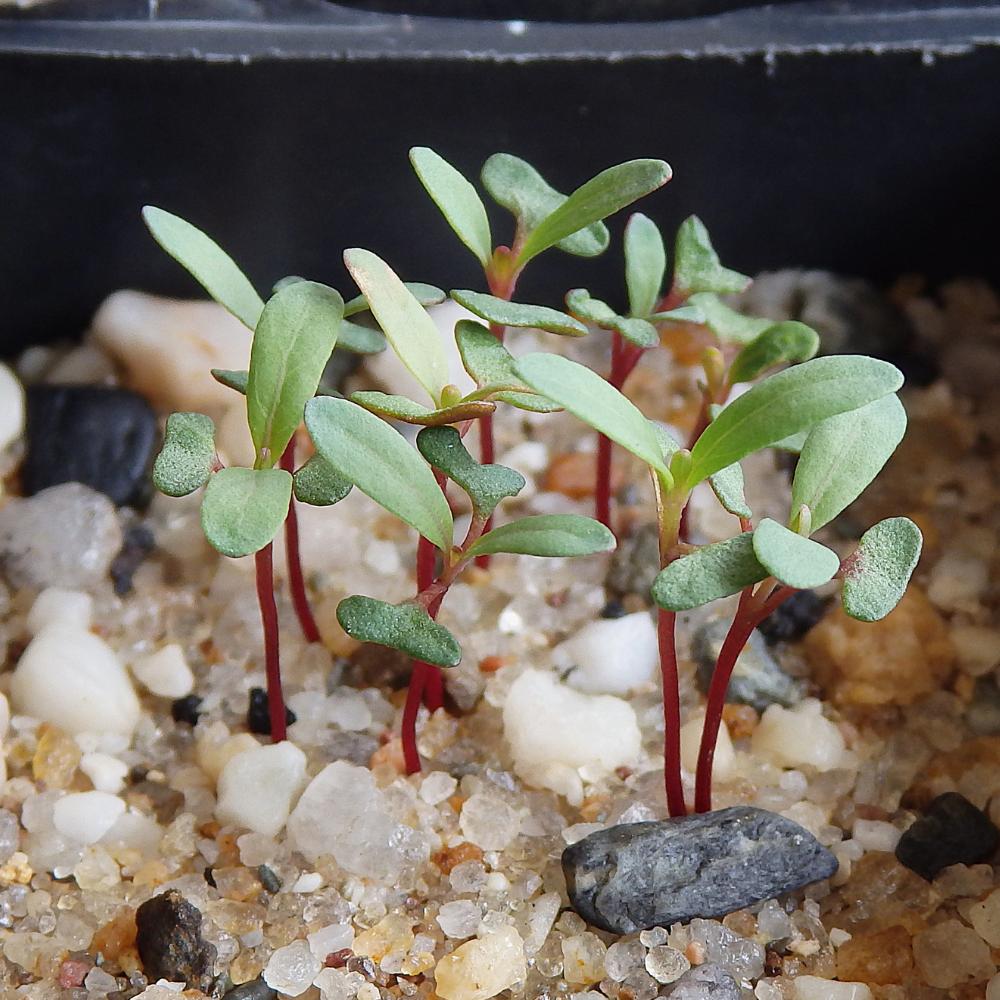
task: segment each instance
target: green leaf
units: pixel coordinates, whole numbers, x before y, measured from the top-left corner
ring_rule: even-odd
[[[706,316],[702,309],[695,305],[686,304],[673,309],[651,314],[647,319],[652,322],[672,322],[685,323],[706,324]]]
[[[293,492],[298,501],[314,506],[331,506],[343,500],[350,492],[353,486],[351,481],[342,476],[319,454],[315,454],[293,474]]]
[[[743,348],[733,361],[728,376],[729,383],[734,384],[751,381],[768,369],[787,363],[802,362],[814,357],[819,347],[819,337],[813,329],[802,323],[794,321],[779,322],[770,327]]]
[[[828,418],[815,426],[805,441],[795,472],[792,488],[792,505],[794,510],[804,503],[811,509],[813,532],[828,523],[858,497],[876,477],[893,453],[905,434],[907,419],[904,408],[896,395],[892,394],[852,411]]]
[[[656,346],[660,341],[656,329],[645,319],[619,316],[602,300],[591,297],[586,288],[571,289],[566,296],[567,307],[574,316],[599,327],[617,332],[630,342],[645,349]]]
[[[434,151],[426,147],[412,147],[409,153],[410,162],[422,184],[462,243],[476,256],[485,268],[492,255],[492,239],[486,211],[474,187],[461,173]]]
[[[704,323],[722,343],[739,344],[748,344],[774,325],[774,321],[770,319],[747,316],[727,306],[712,293],[696,293],[688,299],[687,305],[696,309],[702,314]]]
[[[416,298],[420,305],[425,307],[440,304],[447,298],[447,293],[436,286],[419,282],[403,282],[404,286]],[[345,318],[370,310],[367,298],[363,294],[357,296],[345,303],[344,312]]]
[[[691,486],[748,455],[837,414],[857,408],[898,390],[903,380],[901,373],[890,363],[868,357],[844,355],[814,359],[768,377],[726,406],[702,434],[692,450]]]
[[[366,596],[351,596],[340,602],[337,609],[338,620],[346,633],[358,641],[374,643],[398,650],[417,660],[447,668],[457,666],[462,656],[461,647],[450,632],[432,619],[424,608],[412,603],[393,605]]]
[[[459,485],[469,496],[476,510],[486,516],[490,516],[502,500],[517,495],[525,486],[525,478],[515,471],[498,464],[481,464],[474,460],[465,447],[460,434],[454,427],[425,427],[418,433],[416,441],[418,449],[428,463]]]
[[[660,296],[666,265],[665,248],[661,233],[653,221],[641,213],[634,213],[625,227],[624,240],[625,271],[630,313],[632,317],[646,317],[653,313]]]
[[[248,421],[252,439],[258,455],[269,465],[276,463],[301,421],[305,403],[315,395],[319,382],[336,342],[343,309],[343,300],[335,290],[319,283],[304,281],[288,285],[272,297],[265,306],[253,338],[248,379],[246,388]]]
[[[208,542],[223,555],[236,558],[255,553],[270,543],[281,528],[288,513],[292,487],[292,475],[283,469],[253,469],[233,467],[223,469],[212,476],[206,489],[201,508],[201,524]]]
[[[382,333],[359,324],[344,320],[340,326],[337,347],[342,350],[364,355],[376,354],[385,350],[386,340]]]
[[[739,463],[735,463],[720,470],[709,477],[710,484],[717,498],[724,509],[735,516],[748,519],[754,515],[745,498],[745,488],[743,472]]]
[[[155,488],[167,496],[178,497],[187,495],[205,484],[211,474],[215,460],[214,423],[209,417],[199,413],[180,412],[171,414],[167,420],[163,446],[154,463],[152,477]]]
[[[734,537],[702,547],[673,561],[656,576],[650,594],[658,606],[675,611],[688,610],[734,594],[768,577],[768,572],[759,562],[754,552],[752,532],[745,532]]]
[[[584,336],[588,333],[586,326],[567,314],[548,307],[511,302],[488,294],[467,290],[454,290],[450,292],[452,299],[482,319],[504,326],[524,328],[536,328],[561,335]]]
[[[251,330],[256,328],[264,303],[250,282],[230,257],[207,235],[183,219],[154,206],[145,206],[142,211],[144,221],[157,243],[172,257],[188,270],[213,298]]]
[[[620,445],[657,471],[664,482],[670,484],[671,478],[664,460],[659,440],[653,426],[625,396],[590,369],[557,355],[534,353],[524,357],[515,364],[515,372],[533,389],[562,406],[581,420]]]
[[[242,394],[246,395],[249,372],[244,370],[233,370],[211,369],[211,373],[214,379],[221,384]]]
[[[797,589],[809,589],[820,586],[834,577],[840,568],[840,560],[837,554],[830,549],[785,527],[772,519],[763,518],[753,533],[753,548],[758,560],[772,576],[785,585]]]
[[[511,212],[518,219],[518,231],[526,235],[566,201],[567,197],[551,187],[529,163],[511,154],[499,153],[490,157],[484,165],[481,176],[484,186],[497,203]],[[599,255],[608,247],[610,237],[607,229],[601,222],[596,222],[559,241],[557,246],[565,252],[586,257]]]
[[[387,418],[424,426],[437,426],[482,417],[495,411],[495,404],[485,400],[463,400],[454,405],[433,409],[428,408],[403,396],[374,391],[361,391],[351,394],[350,399],[367,410]]]
[[[430,469],[402,436],[387,423],[350,401],[333,397],[318,397],[306,403],[305,422],[318,452],[332,467],[385,509],[393,513],[440,549],[448,551],[452,544],[453,525],[451,511]]]
[[[433,321],[414,296],[386,263],[370,251],[356,248],[344,251],[345,264],[370,305],[372,312],[400,360],[427,392],[435,404],[439,404],[442,390],[448,382],[448,365],[440,335]]]
[[[857,552],[844,563],[842,599],[845,612],[851,617],[866,622],[878,621],[890,613],[900,601],[920,557],[922,542],[921,532],[914,522],[904,516],[882,520],[862,535]]]
[[[665,184],[671,178],[671,169],[664,161],[655,159],[636,159],[606,169],[578,188],[558,207],[538,223],[525,240],[516,258],[521,266],[538,254],[582,229],[609,216]]]
[[[613,550],[616,544],[614,535],[608,528],[591,518],[569,514],[550,514],[530,516],[499,526],[481,537],[469,550],[469,555],[483,555],[501,553],[510,553],[544,557],[572,557],[589,555]]]
[[[675,249],[674,290],[682,295],[703,292],[726,294],[740,292],[746,289],[751,281],[750,277],[723,267],[713,247],[706,227],[697,216],[691,215],[681,225],[677,234]]]
[[[808,438],[810,432],[808,429],[796,433],[773,443],[771,447],[794,454],[799,454]]]

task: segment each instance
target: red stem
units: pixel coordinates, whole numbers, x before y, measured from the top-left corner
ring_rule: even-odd
[[[290,500],[285,522],[286,557],[291,598],[296,615],[305,638],[309,643],[320,642],[320,634],[308,600],[300,554],[299,536],[297,520],[296,502],[293,496]],[[295,439],[294,434],[280,458],[280,467],[290,473],[295,472]]]
[[[433,712],[443,706],[443,680],[440,667],[414,660],[414,672],[421,666],[424,677],[423,690],[424,701],[429,711]],[[417,560],[417,589],[418,593],[431,586],[434,581],[437,548],[421,536],[418,543]],[[436,616],[436,608],[431,617]]]
[[[278,620],[273,585],[273,547],[271,542],[255,554],[256,586],[264,635],[266,682],[271,733],[274,742],[284,741],[287,737],[286,712],[281,685]]]
[[[679,817],[687,815],[681,776],[680,709],[679,681],[675,637],[676,614],[661,608],[658,613],[658,638],[663,694],[664,724],[664,772],[666,796],[670,817]]]

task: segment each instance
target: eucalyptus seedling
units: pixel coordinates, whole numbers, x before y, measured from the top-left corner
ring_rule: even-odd
[[[822,467],[803,450],[806,471],[792,502],[796,512],[793,530],[774,526],[806,546],[817,545],[798,533],[818,528],[827,511],[854,498],[849,487],[829,485],[843,482],[840,467],[857,447],[867,455],[850,461],[873,463],[881,453],[869,439],[883,423],[881,415],[899,404],[892,395],[903,384],[899,371],[886,362],[859,356],[817,358],[767,377],[720,411],[688,450],[651,422],[614,386],[583,366],[559,356],[532,353],[514,364],[515,373],[526,383],[643,461],[650,469],[657,502],[661,570],[652,595],[659,606],[658,628],[665,720],[665,783],[670,815],[685,815],[680,756],[680,705],[675,634],[677,610],[702,604],[762,583],[783,571],[780,555],[765,554],[769,570],[753,548],[752,513],[745,501],[740,461],[747,456],[807,430],[818,442],[845,425],[856,429],[841,448],[822,447],[831,460]],[[740,519],[741,535],[694,552],[681,539],[681,520],[693,488],[708,479],[724,507]],[[772,586],[746,613],[746,620],[771,612],[783,595]],[[709,708],[720,715],[728,678],[724,661]],[[726,654],[749,635],[743,617]],[[872,575],[868,570],[868,583],[852,583],[853,593],[870,594]],[[879,545],[868,542],[869,555],[857,558],[858,567],[872,565],[870,551]],[[822,568],[833,576],[837,569],[827,556]],[[704,794],[698,798],[699,808],[708,808]],[[808,512],[820,507],[818,519]],[[706,739],[712,725],[706,717]],[[871,598],[857,598],[858,607]],[[761,546],[767,546],[768,526]],[[720,576],[719,562],[728,569]]]
[[[421,769],[414,728],[430,668],[450,668],[461,662],[461,647],[452,634],[435,620],[442,601],[461,571],[478,556],[507,553],[554,557],[587,555],[612,549],[616,543],[611,532],[594,520],[576,515],[542,515],[527,517],[489,530],[487,526],[496,506],[505,498],[516,496],[525,485],[522,475],[506,467],[476,462],[466,449],[457,428],[445,425],[426,426],[418,433],[416,450],[389,424],[351,400],[317,396],[305,406],[305,421],[321,461],[415,531],[441,553],[441,565],[427,584],[419,584],[414,598],[396,606],[358,594],[347,598],[338,605],[338,621],[351,637],[400,650],[415,660],[402,721],[402,742],[408,773]],[[469,496],[473,514],[464,539],[455,545],[452,513],[440,484],[439,476],[452,480]]]

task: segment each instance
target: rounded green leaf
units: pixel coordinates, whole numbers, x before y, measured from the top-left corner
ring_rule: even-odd
[[[260,459],[268,465],[275,464],[302,420],[305,403],[315,395],[321,377],[336,343],[343,310],[343,300],[335,290],[319,283],[302,280],[282,288],[266,304],[254,335],[246,390],[248,421],[252,439]]]
[[[181,412],[172,414],[167,419],[163,446],[154,463],[152,477],[155,488],[169,496],[178,497],[187,495],[205,484],[211,474],[215,460],[214,423],[209,417],[199,413]]]
[[[287,516],[292,491],[292,475],[283,469],[253,469],[233,467],[216,472],[208,483],[201,506],[201,524],[208,542],[223,555],[236,558],[257,552],[273,540]]]
[[[752,533],[746,532],[728,539],[702,547],[673,561],[656,576],[650,594],[658,606],[675,611],[688,610],[734,594],[768,576],[768,572],[759,562],[754,551]]]
[[[780,441],[831,416],[858,408],[896,391],[904,381],[901,374],[891,363],[867,357],[845,356],[817,358],[770,376],[726,406],[700,436],[692,451],[691,486],[751,453]]]
[[[828,548],[787,528],[772,519],[763,518],[753,533],[753,547],[758,560],[772,576],[785,585],[797,589],[809,589],[820,586],[834,577],[840,568],[840,560],[837,554]]]
[[[858,550],[844,562],[842,600],[845,612],[850,616],[861,621],[870,622],[881,620],[895,608],[904,594],[910,578],[919,560],[922,547],[922,535],[915,523],[904,517],[894,517],[882,521],[870,528],[861,538]]]
[[[784,364],[806,361],[815,356],[819,346],[819,336],[813,329],[802,323],[794,321],[779,322],[770,327],[743,348],[733,361],[729,371],[728,380],[730,384],[752,381],[768,369]]]
[[[545,557],[576,557],[611,551],[616,545],[615,536],[606,526],[590,518],[569,514],[532,515],[500,526],[481,537],[468,551],[469,555],[508,553]]]
[[[462,243],[486,266],[492,254],[492,240],[489,223],[485,209],[473,185],[455,168],[434,151],[426,147],[412,147],[409,153],[410,162],[422,184]]]
[[[358,323],[343,320],[340,325],[338,337],[337,348],[352,353],[366,355],[379,353],[386,349],[386,341],[384,335],[379,331],[371,329]]]
[[[368,597],[357,595],[341,601],[337,609],[338,620],[345,632],[357,641],[374,643],[402,651],[414,659],[447,668],[457,666],[461,659],[461,647],[450,632],[431,618],[425,609],[413,603],[393,605]]]
[[[251,330],[256,328],[264,303],[250,282],[230,257],[206,234],[181,218],[154,206],[145,206],[142,211],[143,219],[157,243],[171,256],[187,269],[212,297]]]
[[[745,488],[743,472],[739,463],[735,463],[720,470],[708,478],[709,482],[721,505],[728,512],[738,517],[750,519],[753,515],[745,497]]]
[[[676,239],[675,252],[674,288],[679,294],[686,295],[701,292],[720,294],[729,294],[743,291],[751,282],[750,277],[723,267],[713,246],[706,227],[697,216],[691,215],[680,225]]]
[[[452,299],[482,319],[504,326],[524,328],[536,328],[561,335],[584,336],[588,333],[586,326],[571,316],[548,307],[511,302],[488,294],[467,290],[454,290],[450,292]]]
[[[440,335],[433,321],[414,296],[386,263],[370,251],[356,248],[344,251],[345,264],[370,305],[372,312],[400,360],[427,392],[436,405],[440,402],[441,391],[448,382],[448,365]]]
[[[651,424],[625,396],[590,369],[557,355],[534,353],[524,357],[515,364],[515,372],[532,388],[547,398],[557,403],[584,422],[620,445],[657,471],[662,480],[669,482],[670,476],[656,432]]]
[[[880,472],[904,436],[907,423],[905,410],[895,393],[857,409],[831,417],[819,423],[811,430],[802,447],[792,484],[792,505],[794,510],[803,504],[811,509],[813,531],[830,522],[861,494]]]
[[[774,325],[774,320],[744,315],[724,304],[715,294],[705,292],[692,295],[687,302],[688,307],[696,309],[702,316],[701,320],[723,343],[736,344],[748,344]]]
[[[644,349],[656,346],[659,342],[659,335],[651,323],[645,319],[619,316],[602,300],[591,297],[586,288],[571,289],[566,296],[567,307],[573,315],[584,321],[605,329],[617,332],[630,342]]]
[[[451,512],[431,470],[404,438],[386,422],[350,401],[333,397],[316,397],[305,405],[305,422],[317,450],[333,468],[381,506],[397,516],[440,549],[447,550],[452,546],[453,524]]]
[[[665,248],[661,233],[655,223],[642,213],[634,213],[625,227],[624,242],[625,271],[630,313],[632,317],[647,317],[654,312],[663,283],[666,264]]]
[[[383,393],[378,391],[362,391],[351,394],[350,399],[367,410],[387,418],[424,426],[436,426],[474,419],[490,414],[495,410],[495,404],[485,400],[463,400],[453,405],[434,409],[427,408],[403,396]]]
[[[298,501],[314,506],[331,506],[343,500],[350,492],[353,486],[349,480],[342,476],[319,454],[315,454],[293,474],[293,492]]]

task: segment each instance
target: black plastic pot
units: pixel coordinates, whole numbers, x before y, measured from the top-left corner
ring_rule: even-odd
[[[381,253],[408,277],[476,288],[476,262],[454,239],[411,173],[405,152],[412,143],[430,144],[472,176],[496,149],[523,154],[565,191],[611,162],[634,156],[663,156],[674,166],[674,180],[642,206],[668,229],[691,211],[705,218],[726,261],[745,271],[788,265],[827,267],[886,280],[904,272],[1000,277],[1000,204],[995,185],[1000,172],[1000,9],[988,4],[791,3],[760,7],[711,2],[699,9],[740,8],[698,17],[692,3],[650,0],[635,7],[644,17],[667,10],[692,17],[612,23],[552,23],[413,16],[359,9],[398,2],[253,4],[244,0],[164,0],[152,16],[145,4],[81,0],[0,15],[0,303],[4,315],[3,354],[25,343],[78,333],[104,294],[122,285],[189,295],[195,286],[150,240],[138,217],[146,201],[177,211],[219,238],[264,290],[283,273],[300,273],[349,288],[339,258],[344,246],[365,245]],[[620,298],[620,253],[616,249],[592,262],[547,253],[525,276],[523,296],[553,303],[571,282]],[[580,18],[613,8],[619,0],[583,4]],[[534,5],[554,17],[571,4]],[[508,219],[496,213],[494,232],[508,234]]]

